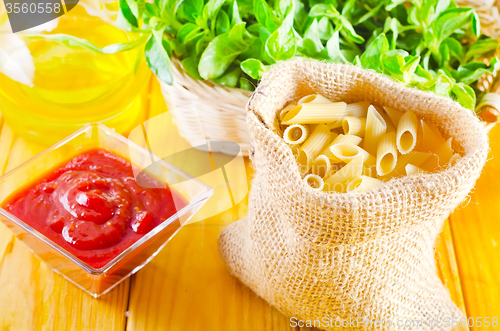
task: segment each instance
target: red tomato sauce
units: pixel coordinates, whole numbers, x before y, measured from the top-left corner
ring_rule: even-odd
[[[166,220],[186,205],[183,199],[168,188],[145,188],[136,184],[132,163],[112,153],[98,148],[78,155],[66,164],[51,171],[35,183],[21,189],[12,195],[3,203],[2,207],[86,263],[95,268],[102,267],[158,225]],[[141,180],[153,184],[148,186],[155,187],[155,179],[142,174]]]

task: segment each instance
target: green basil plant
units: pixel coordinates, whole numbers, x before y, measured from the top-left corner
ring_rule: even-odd
[[[382,73],[405,85],[452,98],[468,109],[474,109],[479,91],[476,86],[478,78],[486,73],[491,73],[500,68],[500,62],[493,56],[499,45],[498,41],[480,34],[479,18],[473,9],[459,7],[452,0],[324,0],[156,0],[149,2],[142,0],[119,0],[120,17],[128,30],[139,33],[142,37],[128,43],[111,45],[100,49],[81,39],[64,35],[48,36],[65,44],[90,48],[96,51],[110,53],[144,46],[146,59],[152,71],[165,83],[172,84],[171,58],[178,58],[186,72],[196,79],[209,80],[226,86],[252,90],[262,75],[273,64],[296,57],[304,57],[341,63],[349,63]]]

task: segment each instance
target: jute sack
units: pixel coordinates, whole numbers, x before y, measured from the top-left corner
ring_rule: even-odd
[[[447,99],[405,87],[375,73],[352,66],[295,60],[277,66],[264,77],[248,103],[248,123],[255,152],[252,160],[255,173],[249,198],[248,216],[224,229],[219,238],[219,252],[231,272],[256,293],[285,314],[298,320],[321,322],[320,328],[331,330],[348,328],[354,330],[450,330],[451,321],[463,317],[438,277],[434,256],[434,245],[446,218],[466,198],[480,174],[488,153],[488,139],[478,120],[470,111]],[[353,102],[366,100],[402,111],[412,110],[420,117],[438,126],[445,137],[453,137],[453,148],[463,155],[454,165],[439,172],[392,179],[379,188],[363,193],[337,193],[315,192],[302,182],[296,160],[279,133],[277,114],[287,103],[312,93],[319,93],[335,101]],[[370,321],[379,323],[370,326]]]

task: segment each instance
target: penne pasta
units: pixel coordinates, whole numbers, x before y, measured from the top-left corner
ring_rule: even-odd
[[[345,143],[357,145],[361,142],[362,138],[356,136],[340,134],[333,142],[321,151],[320,154],[322,154],[328,157],[329,158],[331,163],[337,163],[342,162],[342,161],[333,155],[330,150],[330,147],[334,145],[335,144],[341,143]]]
[[[295,145],[302,144],[307,138],[309,133],[307,127],[300,124],[294,124],[288,127],[287,127],[284,133],[283,138],[284,139],[286,143]]]
[[[383,135],[379,142],[378,146],[377,151],[376,171],[378,176],[384,176],[392,172],[396,166],[398,157],[396,145],[396,136],[395,132],[390,132]]]
[[[396,110],[395,110],[392,108],[384,106],[385,107],[383,107],[386,113],[391,120],[392,123],[394,127],[398,127],[399,121],[403,114],[404,113]]]
[[[427,173],[427,171],[419,167],[415,166],[411,164],[407,164],[405,167],[406,176],[407,175],[412,175],[420,173]]]
[[[421,141],[419,144],[419,150],[433,153],[437,151],[437,150],[445,141],[440,132],[438,128],[431,123],[421,120],[420,123],[422,133],[421,136]]]
[[[412,151],[407,154],[401,155],[398,159],[396,165],[394,169],[391,173],[387,175],[388,179],[389,177],[400,176],[405,175],[405,166],[409,163],[416,166],[420,166],[430,158],[432,154],[423,152]]]
[[[306,103],[298,105],[288,112],[283,119],[282,124],[314,124],[335,122],[341,118],[345,110],[346,103],[342,102],[338,102],[334,103]]]
[[[315,190],[319,190],[318,191],[322,190],[324,186],[324,182],[322,178],[320,176],[313,174],[308,174],[310,175],[306,175],[303,180],[308,186]]]
[[[376,165],[364,165],[363,168],[362,175],[375,178],[376,176]]]
[[[383,184],[381,180],[366,176],[362,175],[362,176],[356,178],[349,182],[349,183],[347,187],[347,192],[353,192],[360,193],[379,186]]]
[[[328,123],[327,126],[330,130],[339,129],[337,128],[342,128],[342,122],[343,118],[340,119],[335,122]]]
[[[343,131],[345,135],[355,135],[360,137],[364,137],[365,132],[366,120],[365,118],[349,116],[346,116],[342,121],[342,125]]]
[[[363,148],[369,153],[373,155],[376,154],[377,150],[378,142],[380,138],[386,131],[387,127],[385,121],[374,107],[370,106],[368,110],[366,122],[365,134],[365,138]]]
[[[311,173],[323,178],[328,174],[329,174],[331,168],[331,164],[329,158],[324,155],[320,155],[314,159],[312,163],[311,169]]]
[[[402,115],[399,121],[397,129],[396,141],[396,145],[399,152],[404,155],[408,153],[414,149],[417,141],[418,120],[415,114],[410,111],[408,111]]]
[[[301,178],[313,189],[331,192],[362,192],[379,185],[393,177],[423,173],[436,170],[447,165],[453,165],[461,156],[453,150],[452,139],[445,140],[436,126],[418,118],[413,111],[401,112],[388,107],[373,105],[366,101],[347,104],[343,102],[333,102],[318,94],[303,96],[296,104],[291,104],[284,108],[278,118],[283,129],[283,139],[291,149],[300,167]]]
[[[325,180],[324,181],[324,191],[335,191],[341,193],[346,191],[348,183],[355,178],[361,176],[363,167],[363,163],[364,159],[363,156],[360,156],[336,172]]]
[[[370,101],[360,101],[362,102],[351,103],[346,105],[344,116],[362,117],[366,118],[368,109],[370,105]]]
[[[331,135],[325,124],[318,124],[304,144],[299,149],[298,161],[301,166],[301,171],[302,175],[308,172],[311,166],[313,161],[330,141]]]
[[[341,143],[339,144],[335,144],[330,147],[330,150],[335,157],[346,163],[353,161],[356,157],[362,156],[363,158],[364,164],[369,165],[375,165],[376,161],[375,157],[364,150],[360,147],[352,144]]]
[[[295,103],[292,103],[287,106],[280,112],[279,117],[280,122],[282,122],[287,113],[292,109],[297,106]]]
[[[386,124],[386,133],[391,132],[396,132],[397,129],[396,128],[392,123],[391,119],[383,112],[379,112],[379,113],[384,120]]]
[[[433,154],[433,157],[430,157],[426,162],[421,165],[422,168],[429,171],[433,171],[440,168],[445,167],[450,161],[454,154],[452,147],[452,138],[450,138],[440,145]]]
[[[321,95],[317,94],[311,94],[313,95],[308,95],[301,98],[298,102],[299,106],[300,104],[309,103],[321,103],[325,104],[332,103],[329,99],[326,98]]]

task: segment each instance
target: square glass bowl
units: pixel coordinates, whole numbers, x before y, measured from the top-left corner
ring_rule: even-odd
[[[112,152],[128,160],[135,166],[134,173],[137,179],[138,171],[143,172],[157,179],[160,184],[166,183],[174,192],[183,199],[182,203],[186,205],[165,221],[153,229],[107,264],[100,268],[94,268],[82,261],[12,214],[0,207],[0,218],[19,240],[23,241],[33,253],[46,263],[50,268],[94,297],[105,294],[122,281],[139,270],[152,259],[181,228],[188,223],[191,218],[201,207],[213,193],[214,189],[154,155],[102,124],[89,124],[11,171],[0,177],[0,204],[4,202],[17,189],[38,179],[50,170],[70,160],[85,151],[98,148]]]

